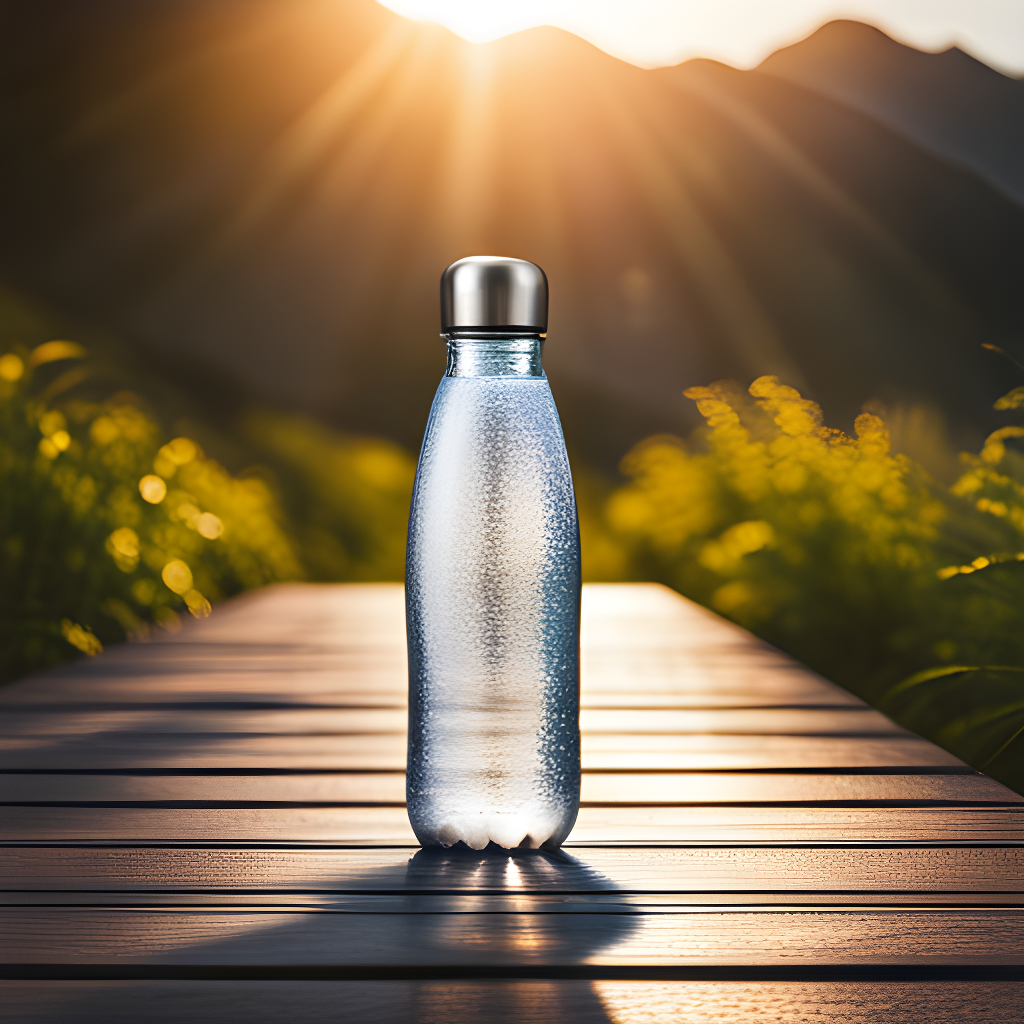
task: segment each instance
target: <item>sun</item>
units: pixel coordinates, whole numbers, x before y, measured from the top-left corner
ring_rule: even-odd
[[[489,2],[485,0],[382,0],[384,6],[410,19],[441,24],[470,42],[483,43],[532,27],[549,23],[553,13],[551,0],[519,0],[514,4]]]

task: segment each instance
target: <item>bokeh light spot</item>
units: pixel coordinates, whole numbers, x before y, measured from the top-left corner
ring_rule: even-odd
[[[130,572],[134,570],[138,563],[140,555],[139,539],[135,531],[128,527],[122,527],[112,532],[106,542],[106,548],[113,558],[119,569],[125,572]]]
[[[21,358],[13,353],[8,353],[0,357],[0,378],[11,383],[15,382],[23,376],[24,370],[24,364]]]
[[[191,590],[193,585],[193,576],[190,568],[185,562],[179,559],[173,559],[164,566],[161,576],[164,582],[170,590],[177,594],[182,595]]]
[[[110,443],[120,435],[120,429],[112,418],[108,416],[101,416],[92,422],[90,429],[90,435],[93,441],[98,444],[104,446]]]
[[[145,501],[151,504],[158,504],[165,498],[167,491],[166,483],[158,476],[150,475],[143,476],[139,483],[139,490],[142,497]]]
[[[39,451],[48,459],[55,459],[60,453],[60,449],[48,438],[42,438],[39,443]]]
[[[180,520],[184,521],[190,528],[195,528],[196,524],[201,513],[199,508],[194,504],[190,502],[184,502],[175,509],[175,516]]]
[[[90,656],[95,656],[103,651],[102,643],[91,631],[66,618],[61,620],[61,632],[63,637],[77,649]]]
[[[197,589],[190,589],[183,596],[190,613],[197,618],[204,618],[209,616],[212,610],[210,602]]]
[[[164,445],[160,450],[160,455],[168,459],[178,466],[184,465],[195,459],[197,454],[197,448],[194,442],[184,437],[179,437]]]
[[[167,480],[174,475],[178,467],[185,465],[194,460],[199,454],[199,450],[195,443],[186,437],[179,437],[162,446],[159,450],[153,464],[155,472]]]
[[[207,539],[213,540],[221,536],[223,532],[223,524],[219,517],[211,513],[207,512],[200,515],[196,522],[196,528],[200,535]]]
[[[67,423],[65,416],[58,410],[50,410],[43,415],[39,421],[39,429],[44,436],[49,437],[62,430],[66,427]]]

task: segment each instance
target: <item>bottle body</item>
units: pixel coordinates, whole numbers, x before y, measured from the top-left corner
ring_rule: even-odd
[[[540,361],[540,338],[456,339],[449,342],[449,366],[436,395],[422,447],[410,519],[406,586],[410,681],[407,803],[413,828],[421,844],[450,846],[460,841],[477,850],[493,842],[505,847],[560,846],[575,822],[579,797],[578,665],[580,571],[578,525],[570,472],[557,413]]]

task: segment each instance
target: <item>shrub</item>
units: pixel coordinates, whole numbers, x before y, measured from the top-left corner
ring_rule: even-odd
[[[0,600],[0,672],[5,680],[66,659],[77,651],[96,654],[103,644],[128,637],[145,638],[154,626],[176,631],[183,613],[206,616],[214,600],[277,580],[300,578],[304,573],[278,505],[264,479],[233,477],[185,436],[165,441],[160,425],[137,396],[121,391],[102,403],[73,397],[85,374],[78,364],[86,352],[73,342],[55,341],[0,356],[0,573],[5,581]],[[69,363],[74,365],[46,383],[35,380],[41,368]]]
[[[941,490],[911,459],[891,452],[884,421],[866,412],[857,418],[854,438],[823,425],[821,409],[772,377],[761,377],[745,393],[728,382],[687,390],[708,424],[690,443],[664,435],[638,444],[622,464],[630,482],[609,498],[605,521],[629,551],[632,578],[655,578],[724,614],[872,702],[882,701],[905,724],[934,738],[975,764],[992,759],[991,770],[1021,788],[1024,778],[1014,754],[1016,731],[1024,721],[1024,674],[1012,666],[1024,665],[1024,631],[1019,628],[1024,592],[1024,459],[1005,445],[1024,431],[1013,426],[996,432],[950,491]],[[928,668],[934,673],[902,684],[900,679]],[[947,663],[948,670],[934,671],[937,659]]]
[[[320,581],[359,580],[372,581],[403,580],[407,523],[416,463],[402,447],[383,439],[341,435],[306,417],[263,411],[245,414],[238,432],[260,460],[272,470],[280,498],[290,520],[308,578]]]

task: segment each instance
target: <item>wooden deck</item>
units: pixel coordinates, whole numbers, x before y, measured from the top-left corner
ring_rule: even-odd
[[[470,1021],[515,1022],[1019,1021],[1024,1003],[1022,902],[1024,800],[733,626],[656,585],[589,586],[584,597],[582,721],[584,777],[580,818],[562,855],[418,850],[403,810],[406,676],[402,590],[396,585],[310,586],[279,586],[235,600],[203,622],[10,687],[0,693],[3,716],[3,1020],[43,1022]]]

